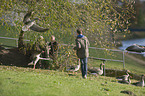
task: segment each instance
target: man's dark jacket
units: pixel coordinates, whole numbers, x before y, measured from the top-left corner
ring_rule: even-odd
[[[89,45],[90,45],[88,40],[86,36],[81,37],[83,38],[77,37],[76,40],[76,47],[74,47],[74,51],[75,49],[78,57],[79,58],[84,58],[89,57],[89,48],[88,50]]]

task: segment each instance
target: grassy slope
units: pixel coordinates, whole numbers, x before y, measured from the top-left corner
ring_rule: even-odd
[[[125,54],[125,69],[129,70],[133,73],[138,74],[138,75],[145,74],[145,69],[144,71],[145,67],[145,64],[142,64],[131,58],[130,59],[127,55],[129,54]],[[112,53],[114,52],[110,53],[107,54],[107,51],[95,50],[97,51],[91,50],[90,51],[90,56],[100,58],[112,59],[119,60],[123,60],[122,57],[122,53],[118,52]],[[105,64],[105,68],[113,69],[117,69],[122,70],[123,68],[123,62],[122,62],[106,61]],[[97,60],[89,60],[88,65],[89,66],[99,67],[99,64],[103,61]]]
[[[99,96],[104,96],[108,95],[115,96],[119,96],[117,95],[123,96],[124,95],[119,92],[122,90],[129,90],[135,92],[137,95],[142,96],[145,94],[145,89],[143,88],[127,85],[118,84],[114,78],[105,77],[101,76],[96,78],[91,76],[86,80],[81,79],[81,77],[79,73],[78,75],[73,77],[69,77],[66,73],[60,72],[54,72],[46,70],[38,70],[38,69],[34,71],[30,69],[26,68],[27,69],[3,66],[0,66],[0,89],[1,93],[0,96],[7,96],[12,95],[10,96],[15,96],[19,94],[19,96],[46,96],[63,96],[61,95],[67,96],[71,94],[71,96],[83,96],[81,95],[92,96],[96,95]],[[125,69],[129,69],[132,73],[141,74],[145,74],[145,69],[144,71],[145,66],[140,64],[137,62],[127,57],[124,58],[126,58],[125,63]],[[111,53],[111,55],[106,55],[107,51],[105,52],[90,50],[90,56],[102,58],[117,59],[121,59],[122,55],[119,53]],[[108,61],[104,63],[106,64],[105,68],[118,69],[123,69],[123,63],[117,62],[112,62]],[[89,60],[88,65],[89,66],[99,67],[99,64],[103,61],[95,60]],[[4,34],[1,30],[1,36],[6,36],[10,37],[11,35]],[[5,45],[5,43],[4,39],[0,41],[4,43]],[[12,42],[8,42],[8,44],[6,45],[8,45]],[[111,81],[115,81],[116,82],[111,82]],[[107,82],[107,84],[104,83]],[[100,84],[103,83],[102,85]]]
[[[106,77],[102,76],[97,77],[89,76],[88,79],[82,79],[79,73],[75,76],[68,76],[68,74],[64,72],[60,72],[47,70],[41,70],[39,69],[33,70],[29,68],[23,68],[4,66],[0,66],[0,94],[1,92],[0,96],[104,96],[108,95],[113,96],[127,96],[121,93],[120,92],[120,91],[125,90],[129,90],[133,92],[138,96],[143,96],[145,93],[145,88],[138,87],[130,85],[126,85],[117,83],[115,79],[113,78]]]

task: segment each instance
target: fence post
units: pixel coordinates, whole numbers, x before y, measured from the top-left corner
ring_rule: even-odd
[[[125,67],[125,52],[123,50],[123,70]]]
[[[16,45],[18,48],[18,40],[16,40]]]
[[[103,65],[104,69],[103,67],[104,71],[104,77],[106,75],[105,72],[105,60],[103,60],[104,67]]]

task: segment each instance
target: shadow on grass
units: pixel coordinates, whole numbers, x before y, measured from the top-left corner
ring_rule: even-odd
[[[0,64],[3,65],[11,66],[24,67],[29,67],[28,64],[30,61],[29,57],[26,56],[20,53],[19,54],[18,48],[14,47],[16,48],[6,49],[4,47],[0,46]]]

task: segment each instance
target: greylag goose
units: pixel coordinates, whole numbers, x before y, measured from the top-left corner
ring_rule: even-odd
[[[126,48],[127,51],[140,52],[145,52],[145,46],[137,45],[138,44],[134,44]]]
[[[100,64],[100,68],[97,68],[89,69],[87,70],[91,73],[89,74],[95,74],[96,76],[104,74],[103,73],[103,65],[106,65],[102,63]]]
[[[32,20],[30,20],[30,16],[31,16],[33,12],[32,11],[28,12],[24,17],[23,20],[24,26],[23,26],[19,36],[18,43],[18,48],[21,53],[25,55],[30,57],[31,59],[32,57],[32,62],[29,63],[28,65],[29,65],[33,64],[34,66],[33,70],[34,68],[35,70],[35,66],[39,59],[40,59],[40,55],[43,49],[44,50],[46,49],[45,46],[46,48],[45,44],[41,43],[44,41],[42,40],[39,41],[41,42],[35,42],[35,44],[33,44],[25,43],[23,39],[24,39],[24,31],[27,31],[29,28],[37,32],[44,32],[48,30],[48,28],[44,28],[40,27],[33,22],[36,20],[38,20],[38,18],[36,18]]]
[[[131,82],[130,77],[132,76],[128,76],[126,81],[125,79],[124,79],[120,81],[117,82],[119,83],[126,84],[130,84]]]
[[[126,75],[123,75],[116,78],[116,79],[123,80],[128,80],[129,73],[127,73],[131,71],[127,70],[125,71]]]
[[[65,70],[68,71],[72,71],[74,75],[74,72],[77,72],[80,68],[80,58],[78,61],[78,65],[74,66],[73,65],[71,66],[67,69]]]
[[[139,82],[131,83],[136,86],[140,86],[144,87],[144,75],[141,75],[141,81]]]
[[[33,61],[28,64],[29,65],[34,65],[33,69],[35,69],[35,66],[40,59],[43,59],[39,57],[41,56],[40,55],[43,49],[44,51],[45,49],[45,47],[41,48],[43,46],[45,46],[45,42],[43,37],[41,36],[40,36],[35,43],[30,51],[31,53],[30,59]]]
[[[24,26],[22,28],[23,31],[27,31],[29,28],[34,31],[39,32],[43,32],[49,30],[48,28],[44,28],[39,26],[35,24],[35,20],[41,20],[38,18],[37,17],[32,20],[31,21],[30,16],[34,13],[31,11],[29,12],[25,15],[23,20]]]
[[[34,65],[33,69],[35,69],[35,65],[36,65],[40,58],[40,54],[34,53],[31,57],[33,61],[28,64],[29,65]]]
[[[120,93],[128,94],[130,96],[138,96],[131,91],[125,90],[124,91],[120,91]]]

